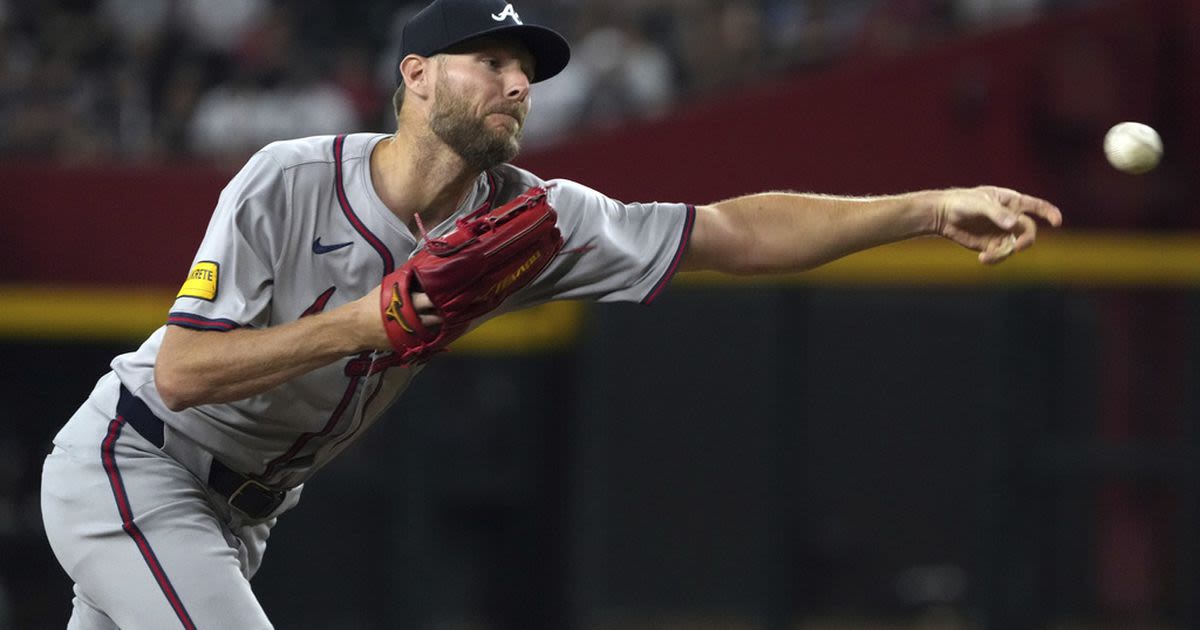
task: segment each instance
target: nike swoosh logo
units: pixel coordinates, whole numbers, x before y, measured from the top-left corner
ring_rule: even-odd
[[[312,242],[312,249],[313,253],[319,255],[328,253],[353,245],[352,241],[327,245],[322,244],[320,237],[319,237]]]

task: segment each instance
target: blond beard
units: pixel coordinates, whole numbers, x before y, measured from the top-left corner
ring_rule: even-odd
[[[473,116],[468,101],[446,87],[447,81],[443,70],[435,87],[435,105],[430,118],[430,129],[437,137],[459,155],[470,168],[481,171],[512,160],[519,152],[524,120],[518,106],[489,113],[502,113],[510,115],[518,121],[516,132],[498,131],[488,127],[484,117]]]

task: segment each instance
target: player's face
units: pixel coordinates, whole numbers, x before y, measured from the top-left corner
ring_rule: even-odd
[[[533,67],[532,56],[522,46],[495,39],[485,39],[443,56],[439,65],[433,106],[430,121],[432,131],[472,167],[483,170],[513,159],[519,151],[523,124],[529,110],[529,90]]]

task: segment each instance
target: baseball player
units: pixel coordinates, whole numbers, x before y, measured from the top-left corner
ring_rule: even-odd
[[[166,323],[133,352],[117,357],[85,402],[57,435],[44,465],[42,499],[45,528],[57,559],[75,583],[70,629],[271,628],[250,586],[276,519],[295,505],[308,478],[360,436],[407,387],[425,361],[448,342],[438,331],[464,329],[500,312],[558,299],[652,302],[679,269],[710,269],[739,274],[804,270],[866,247],[920,235],[940,235],[978,252],[982,263],[995,263],[1034,244],[1038,220],[1060,225],[1061,212],[1048,202],[1000,188],[955,189],[856,199],[785,193],[754,194],[707,205],[620,202],[570,180],[547,181],[506,163],[515,156],[533,84],[557,74],[568,63],[569,46],[554,30],[522,23],[515,7],[501,0],[435,0],[406,24],[398,67],[397,133],[308,138],[274,143],[255,154],[225,188]],[[482,247],[485,273],[502,268],[482,287],[455,257]],[[480,314],[459,305],[456,289],[476,305],[483,296],[500,300]],[[488,257],[508,249],[509,258]]]

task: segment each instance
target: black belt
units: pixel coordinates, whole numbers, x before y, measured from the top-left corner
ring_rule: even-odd
[[[232,470],[214,458],[211,464],[207,481],[208,485],[226,498],[231,506],[252,518],[259,519],[269,516],[284,500],[286,492],[268,487],[257,480]],[[122,385],[116,410],[118,414],[144,438],[161,449],[164,445],[164,423],[152,413],[145,403],[132,394]]]

